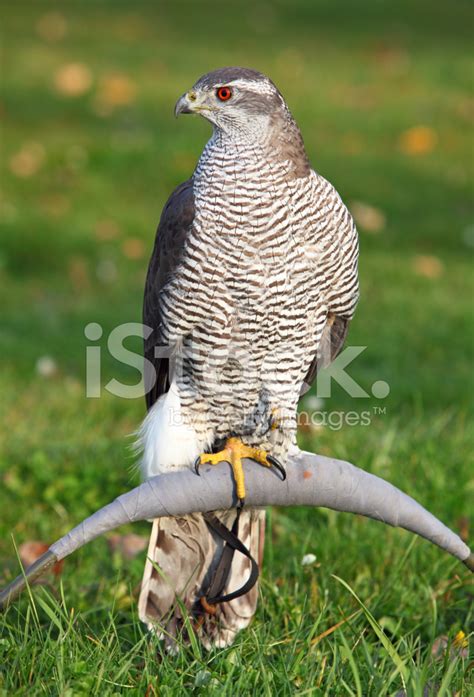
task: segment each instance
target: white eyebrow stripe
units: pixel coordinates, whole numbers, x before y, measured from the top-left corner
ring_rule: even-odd
[[[240,79],[236,79],[231,81],[220,83],[213,86],[217,89],[223,86],[232,86],[244,88],[249,88],[253,91],[262,94],[275,94],[275,89],[270,82],[259,80]]]

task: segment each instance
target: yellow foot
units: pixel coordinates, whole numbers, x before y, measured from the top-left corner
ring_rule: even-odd
[[[199,474],[199,466],[205,464],[215,465],[223,461],[227,461],[231,464],[236,484],[236,491],[240,504],[243,505],[246,496],[242,460],[245,458],[253,459],[260,464],[267,467],[275,467],[282,476],[282,480],[286,480],[286,473],[283,467],[276,458],[270,455],[264,450],[245,445],[239,438],[233,437],[227,440],[224,449],[216,453],[204,453],[197,458],[194,465],[196,473]]]

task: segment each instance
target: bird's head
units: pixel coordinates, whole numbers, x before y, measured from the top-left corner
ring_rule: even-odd
[[[271,80],[258,71],[239,67],[227,67],[210,72],[200,78],[189,91],[178,100],[175,107],[175,115],[186,113],[198,113],[212,123],[214,127],[230,135],[236,134],[247,136],[253,140],[261,137],[270,130],[273,124],[279,122],[287,122],[291,117],[283,97]]]

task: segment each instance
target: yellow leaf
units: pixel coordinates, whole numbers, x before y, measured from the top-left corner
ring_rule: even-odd
[[[142,240],[135,238],[127,238],[122,245],[122,249],[123,253],[127,258],[132,259],[140,259],[143,257],[145,250],[145,246]]]
[[[430,127],[420,125],[408,129],[401,134],[399,140],[399,146],[402,152],[409,155],[417,155],[431,152],[435,147],[438,141],[437,133]]]
[[[439,258],[429,255],[417,255],[413,262],[413,267],[416,274],[423,277],[433,279],[439,278],[443,274],[444,268],[443,264]]]
[[[30,142],[22,145],[21,149],[10,157],[9,166],[11,172],[18,177],[24,178],[28,178],[34,175],[43,164],[45,156],[45,149],[40,143]]]
[[[123,74],[116,73],[103,77],[100,82],[94,101],[94,108],[99,115],[105,116],[112,112],[115,108],[127,105],[133,102],[136,97],[136,88],[135,84],[130,78]]]
[[[54,76],[54,85],[57,91],[64,96],[71,97],[77,97],[82,95],[90,89],[92,82],[92,74],[89,68],[84,63],[71,63],[63,66],[57,70]]]
[[[95,232],[96,238],[100,241],[110,241],[118,237],[120,233],[119,227],[115,221],[110,219],[98,220],[95,226]]]
[[[74,256],[69,259],[68,270],[68,274],[71,282],[75,290],[80,291],[90,286],[90,282],[88,268],[85,259],[79,256]]]
[[[358,201],[353,201],[350,205],[350,210],[358,227],[367,232],[373,233],[377,233],[384,229],[386,222],[386,217],[382,210],[368,204]]]

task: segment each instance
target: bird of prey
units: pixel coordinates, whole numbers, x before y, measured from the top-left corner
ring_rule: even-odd
[[[238,499],[242,505],[246,496],[242,458],[254,459],[258,466],[284,466],[290,449],[295,446],[298,402],[305,385],[311,384],[320,366],[328,363],[341,351],[358,299],[358,238],[353,219],[333,186],[310,167],[301,133],[281,93],[269,78],[256,70],[230,66],[205,74],[176,103],[175,114],[200,114],[214,127],[192,176],[173,191],[162,212],[146,280],[144,303],[147,414],[138,437],[143,450],[142,470],[145,477],[200,464],[227,461],[232,466]],[[202,602],[223,552],[223,539],[211,529],[202,514],[154,520],[139,602],[139,617],[170,643],[180,631],[187,613],[206,647],[231,644],[237,632],[248,625],[257,607],[257,585],[243,595],[214,606]],[[241,508],[238,537],[254,559],[262,561],[265,511]],[[226,594],[244,586],[251,569],[251,558],[236,553],[226,580]],[[217,515],[226,528],[232,528],[237,514],[235,510]]]

